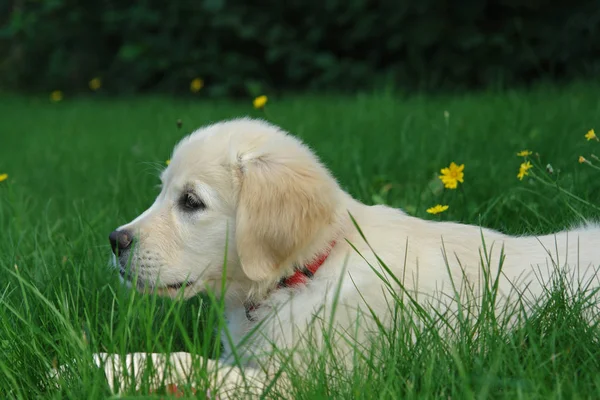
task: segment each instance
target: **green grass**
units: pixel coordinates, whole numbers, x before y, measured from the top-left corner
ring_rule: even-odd
[[[158,192],[157,175],[178,139],[194,128],[223,118],[263,114],[251,108],[251,101],[236,103],[149,97],[127,99],[77,98],[53,104],[42,98],[1,95],[0,100],[0,172],[10,175],[0,186],[0,398],[101,398],[108,395],[102,374],[88,360],[94,351],[196,351],[206,355],[212,351],[206,297],[179,303],[129,291],[119,284],[116,274],[107,267],[109,258],[108,233],[148,207]],[[561,88],[545,87],[527,91],[405,98],[383,93],[341,97],[301,97],[269,99],[268,119],[303,138],[328,165],[344,188],[365,203],[384,202],[424,218],[479,224],[513,234],[551,232],[599,215],[600,181],[596,170],[576,161],[580,155],[600,154],[600,143],[583,139],[589,128],[600,130],[600,84],[584,83]],[[476,340],[465,333],[448,347],[429,330],[415,343],[408,341],[402,327],[382,337],[384,351],[349,376],[330,381],[319,362],[302,382],[296,377],[296,398],[596,398],[600,396],[599,327],[586,325],[581,318],[582,301],[571,301],[558,289],[547,304],[540,305],[540,314],[515,333],[497,328],[491,320]],[[465,183],[456,191],[441,190],[437,174],[452,161],[465,164]],[[514,154],[526,148],[538,153],[536,175],[550,184],[529,177],[520,182],[516,177],[521,159]],[[54,363],[64,364],[73,359],[80,360],[74,374],[53,389],[43,374]],[[451,205],[447,212],[433,217],[424,211],[437,203]],[[547,164],[552,165],[553,175],[543,173]],[[176,128],[177,118],[184,122],[181,131]]]

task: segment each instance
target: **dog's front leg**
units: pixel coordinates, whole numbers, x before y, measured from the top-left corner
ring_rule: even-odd
[[[191,383],[195,390],[200,390],[216,394],[218,398],[223,399],[232,396],[243,395],[247,397],[259,396],[262,391],[265,380],[264,374],[259,370],[251,368],[241,370],[235,366],[219,364],[217,361],[200,357],[194,357],[189,352],[176,352],[168,355],[159,353],[129,353],[122,357],[117,354],[100,353],[94,354],[94,361],[96,365],[104,370],[109,387],[114,394],[130,388],[139,389],[143,383],[147,383],[151,391],[165,384],[165,386]],[[209,387],[194,387],[194,369],[206,367]]]

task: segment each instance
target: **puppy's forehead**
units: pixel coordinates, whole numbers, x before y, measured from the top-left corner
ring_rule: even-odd
[[[280,129],[265,121],[245,117],[218,123],[200,128],[181,140],[175,147],[170,165],[163,173],[163,182],[178,181],[188,179],[198,180],[210,185],[222,186],[225,182],[231,180],[232,167],[245,157],[253,155],[255,150],[269,142],[286,136]]]
[[[224,135],[208,134],[204,131],[200,131],[189,136],[181,141],[175,148],[169,166],[162,172],[161,177],[163,184],[171,185],[179,187],[195,182],[201,182],[213,186],[218,186],[229,177],[228,170],[228,141]]]

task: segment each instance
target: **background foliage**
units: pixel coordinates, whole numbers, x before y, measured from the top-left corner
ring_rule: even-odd
[[[527,84],[540,78],[565,79],[600,74],[600,10],[597,0],[575,0],[567,2],[536,0],[465,0],[458,2],[443,0],[395,1],[339,0],[268,0],[251,4],[240,0],[143,0],[132,2],[113,0],[7,0],[0,3],[0,53],[0,84],[7,90],[86,90],[90,79],[98,75],[105,82],[102,90],[114,93],[129,93],[150,91],[187,92],[192,78],[203,77],[207,95],[226,95],[255,94],[264,90],[352,90],[392,84],[405,89],[447,89],[508,84]]]

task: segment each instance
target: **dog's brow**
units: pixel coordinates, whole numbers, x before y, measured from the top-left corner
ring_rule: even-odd
[[[196,191],[196,185],[190,182],[187,182],[183,187],[183,191],[187,192],[191,192],[195,193]]]

